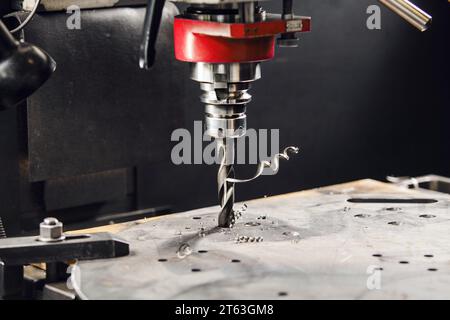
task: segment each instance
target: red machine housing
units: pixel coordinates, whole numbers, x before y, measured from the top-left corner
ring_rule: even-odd
[[[196,20],[179,16],[174,19],[174,31],[175,53],[176,59],[188,62],[222,63],[245,62],[257,62],[272,59],[274,55],[276,35],[283,33],[298,32],[309,32],[311,29],[311,17],[296,17],[290,20],[276,19],[271,19],[264,21],[252,23],[226,23]]]

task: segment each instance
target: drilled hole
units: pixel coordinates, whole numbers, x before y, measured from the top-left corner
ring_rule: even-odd
[[[66,240],[72,240],[85,239],[90,238],[90,235],[68,235],[67,237],[66,235]]]
[[[428,268],[427,270],[431,272],[434,272],[439,270],[436,268]]]
[[[420,215],[419,217],[424,218],[434,218],[437,216],[428,214],[422,214],[424,215]]]
[[[380,203],[411,204],[425,204],[434,203],[438,201],[434,199],[416,198],[418,199],[399,199],[379,198],[352,198],[347,200],[348,202],[355,203]]]
[[[431,258],[435,256],[431,254],[425,254],[424,257]]]
[[[361,218],[367,218],[371,216],[368,214],[356,214],[358,215],[354,215],[354,217]]]
[[[206,253],[209,251],[205,250],[199,250],[198,253]]]
[[[279,291],[278,296],[286,296],[289,294],[286,292],[280,292]]]
[[[242,261],[238,259],[232,259],[231,262],[234,263],[239,263]]]
[[[401,211],[402,209],[403,208],[395,207],[387,207],[389,208],[385,208],[384,210],[389,211]]]
[[[162,258],[157,260],[160,262],[167,262],[168,260],[164,258]]]
[[[382,254],[374,254],[371,256],[376,257],[382,257]]]
[[[190,270],[193,272],[199,272],[202,270],[198,268],[194,268]]]
[[[409,264],[409,261],[399,261],[400,264]]]

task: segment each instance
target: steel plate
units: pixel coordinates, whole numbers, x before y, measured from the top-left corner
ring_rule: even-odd
[[[117,234],[130,242],[131,256],[117,259],[79,262],[73,270],[72,281],[79,296],[86,299],[319,299],[450,299],[450,227],[449,196],[427,192],[403,192],[399,187],[380,188],[381,183],[366,180],[364,183],[291,194],[247,202],[248,208],[232,230],[216,228],[218,208],[207,208],[163,217],[145,222],[130,223]],[[238,236],[263,237],[263,242],[236,243]],[[437,199],[432,203],[410,203],[404,199]],[[374,203],[366,203],[366,199],[392,199]],[[364,199],[362,201],[348,202],[352,198]]]

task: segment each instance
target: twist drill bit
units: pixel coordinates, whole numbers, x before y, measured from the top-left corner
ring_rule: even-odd
[[[219,217],[219,227],[232,227],[235,221],[233,208],[235,199],[235,187],[233,182],[226,181],[230,178],[234,178],[233,155],[234,157],[234,146],[228,149],[226,143],[225,139],[217,139],[220,164],[220,166],[217,177],[219,202],[221,207],[221,211]]]
[[[295,153],[299,153],[299,148],[291,146],[284,149],[282,153],[275,154],[270,161],[264,160],[259,163],[256,174],[252,177],[248,179],[236,179],[234,175],[234,169],[233,165],[234,161],[234,139],[228,139],[231,143],[228,147],[225,140],[226,139],[218,139],[217,142],[218,146],[217,146],[220,162],[220,167],[218,173],[218,188],[219,202],[221,207],[221,211],[219,217],[219,226],[231,228],[242,213],[233,209],[235,198],[235,183],[243,183],[253,181],[262,175],[265,168],[270,168],[274,173],[278,172],[280,166],[279,161],[281,159],[290,160],[289,152]]]

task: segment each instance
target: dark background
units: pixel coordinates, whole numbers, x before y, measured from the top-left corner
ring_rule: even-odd
[[[170,161],[170,134],[174,128],[183,127],[193,130],[193,120],[203,120],[203,108],[198,98],[200,91],[198,84],[190,80],[188,66],[173,59],[170,16],[164,20],[158,46],[158,54],[155,68],[147,72],[137,69],[137,56],[144,9],[117,8],[83,11],[81,31],[68,31],[65,27],[66,15],[62,13],[42,13],[26,28],[25,39],[44,48],[58,61],[58,69],[53,78],[20,108],[0,112],[0,167],[3,210],[2,219],[12,225],[15,220],[18,227],[9,227],[11,236],[23,229],[33,229],[44,216],[55,215],[68,224],[87,220],[94,225],[120,219],[110,214],[121,213],[121,217],[180,211],[216,204],[216,166],[198,165],[173,165]],[[276,59],[262,64],[262,79],[253,84],[253,101],[248,107],[248,127],[253,128],[280,129],[280,146],[298,145],[302,153],[281,164],[279,175],[263,177],[254,182],[237,186],[237,199],[242,200],[300,190],[363,178],[384,179],[387,174],[415,176],[430,173],[450,176],[449,119],[449,53],[448,45],[450,4],[445,0],[415,0],[417,4],[433,15],[433,26],[422,34],[382,6],[382,30],[367,30],[367,6],[379,3],[373,0],[302,0],[295,4],[297,14],[313,16],[313,31],[302,36],[299,49],[277,49]],[[281,12],[281,1],[262,3],[270,12]],[[237,175],[242,178],[253,174],[255,167],[237,167]]]
[[[414,2],[433,15],[433,26],[422,34],[376,1],[330,0],[306,0],[294,2],[296,14],[313,16],[312,32],[302,36],[299,48],[277,48],[276,59],[262,64],[262,79],[254,83],[251,93],[254,99],[248,107],[248,126],[254,128],[280,128],[280,146],[296,145],[301,148],[301,154],[282,164],[278,176],[269,176],[237,187],[237,198],[241,200],[316,187],[364,178],[385,179],[387,174],[412,176],[433,173],[450,176],[449,75],[449,58],[450,5],[446,0],[420,1]],[[145,172],[147,179],[156,181],[154,199],[178,200],[186,208],[215,203],[215,169],[204,166],[174,166],[162,164]],[[368,30],[366,26],[366,9],[371,4],[379,4],[382,11],[382,30]],[[186,113],[187,125],[202,118],[202,107],[197,103],[199,107]],[[262,3],[264,7],[274,12],[280,12],[281,2]],[[236,172],[241,176],[249,176],[254,172],[250,169]],[[198,93],[197,84],[193,83],[191,96]],[[169,179],[166,172],[172,172],[173,178]]]

